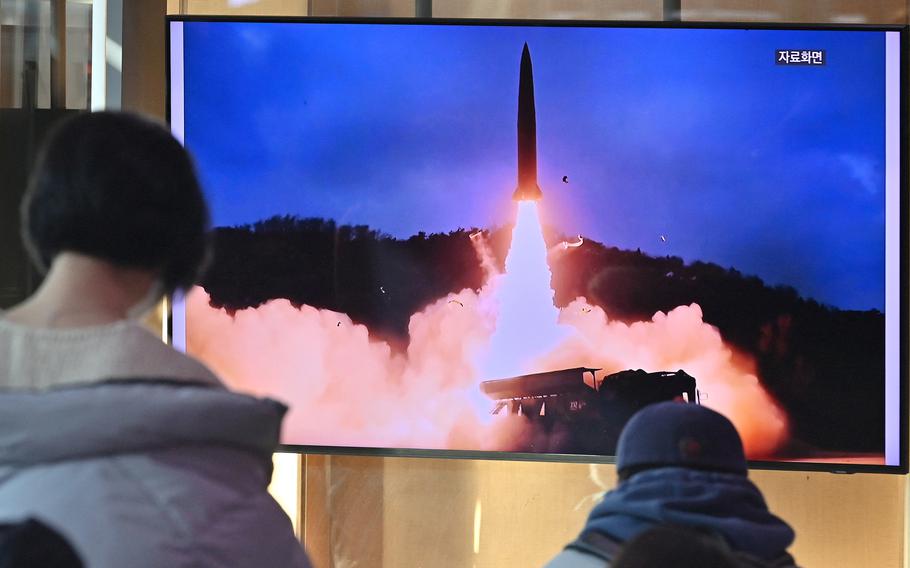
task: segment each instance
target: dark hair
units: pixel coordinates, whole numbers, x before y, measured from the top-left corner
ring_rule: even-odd
[[[17,524],[0,525],[0,568],[82,568],[83,564],[77,553],[62,535],[43,523],[30,519]]]
[[[190,287],[195,281],[208,252],[208,211],[191,159],[183,147],[162,125],[138,115],[118,112],[97,112],[78,115],[59,124],[46,141],[32,174],[21,210],[24,242],[39,269],[46,271],[57,254],[63,251],[73,251],[103,259],[120,266],[157,270],[167,293]]]
[[[748,565],[740,561],[727,544],[720,536],[692,528],[670,525],[659,525],[648,530],[627,541],[611,565],[614,568],[647,568],[671,566],[678,568],[743,568]]]

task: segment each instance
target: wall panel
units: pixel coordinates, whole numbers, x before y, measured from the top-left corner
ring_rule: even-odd
[[[309,540],[306,545],[322,567],[467,567],[540,566],[579,532],[599,491],[616,484],[615,468],[611,465],[438,459],[320,456],[317,477],[330,470],[321,491],[331,493],[331,506],[304,512],[308,522],[326,522],[333,537],[328,549],[324,540]],[[773,511],[794,525],[798,536],[792,551],[803,566],[834,568],[864,566],[887,568],[902,566],[906,477],[901,476],[762,471],[752,471],[751,478],[762,489]]]

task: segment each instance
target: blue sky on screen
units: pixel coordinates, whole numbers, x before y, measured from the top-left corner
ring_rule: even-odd
[[[533,61],[537,109],[539,174],[545,221],[567,234],[581,234],[611,246],[716,263],[762,277],[767,283],[793,285],[802,295],[846,309],[884,307],[884,33],[777,30],[544,28],[536,27],[190,22],[185,25],[186,144],[195,156],[218,226],[249,223],[278,214],[331,218],[340,223],[365,224],[398,237],[507,223],[515,213],[510,199],[516,180],[516,121],[519,63],[523,42],[529,43]],[[775,66],[775,49],[825,49],[825,66]]]

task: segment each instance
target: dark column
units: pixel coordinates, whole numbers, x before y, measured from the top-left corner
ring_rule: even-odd
[[[53,42],[51,53],[51,81],[50,85],[51,97],[51,109],[65,109],[66,103],[66,0],[53,0],[51,4]]]
[[[681,12],[681,0],[663,0],[663,21],[682,21]]]
[[[415,17],[420,18],[432,18],[432,0],[415,0]]]

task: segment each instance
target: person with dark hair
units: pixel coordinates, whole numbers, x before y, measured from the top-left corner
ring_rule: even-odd
[[[748,478],[747,464],[741,440],[733,424],[724,416],[701,405],[676,402],[664,402],[647,406],[635,414],[624,427],[618,442],[616,460],[619,482],[592,511],[579,537],[547,564],[545,568],[600,568],[612,566],[624,544],[651,528],[668,524],[694,528],[722,539],[745,566],[796,567],[795,561],[787,552],[795,537],[789,525],[769,511],[760,491]]]
[[[25,242],[37,266],[46,270],[61,252],[74,252],[102,259],[122,267],[155,270],[164,294],[194,285],[207,250],[208,209],[190,157],[178,141],[162,125],[140,116],[121,113],[102,112],[80,115],[67,121],[52,134],[34,171],[21,208]]]
[[[267,490],[285,408],[280,402],[230,393],[204,364],[166,345],[136,320],[166,294],[192,286],[207,254],[208,211],[189,155],[162,125],[134,114],[99,112],[64,120],[49,138],[33,172],[22,208],[24,238],[36,264],[48,274],[36,294],[0,316],[0,523],[31,517],[46,522],[70,542],[84,562],[92,568],[182,566],[219,567],[273,566],[310,567],[289,520]]]
[[[82,383],[102,378],[163,377],[215,384],[220,382],[203,364],[166,346],[136,320],[166,294],[192,286],[207,252],[208,210],[189,155],[167,130],[153,121],[130,114],[104,112],[79,115],[65,121],[51,134],[34,169],[22,206],[23,239],[35,265],[47,274],[37,293],[0,316],[0,386],[36,388]]]
[[[69,543],[56,531],[33,518],[14,524],[0,524],[0,568],[83,568],[84,564]]]

